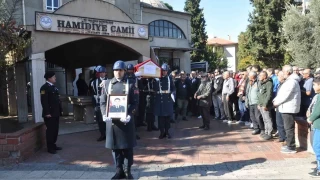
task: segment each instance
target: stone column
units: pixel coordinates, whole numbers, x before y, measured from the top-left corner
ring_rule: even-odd
[[[42,113],[42,108],[40,96],[40,89],[41,87],[45,82],[44,76],[45,72],[45,54],[43,53],[40,53],[36,54],[32,54],[30,58],[31,64],[31,71],[30,69],[31,75],[31,85],[32,93],[31,91],[32,97],[32,107],[33,119],[34,123],[43,122]]]
[[[9,116],[16,116],[17,114],[17,105],[16,92],[15,75],[15,71],[14,67],[10,67],[7,71],[7,84],[8,82],[7,88],[8,100]]]
[[[16,66],[16,84],[17,88],[16,89],[17,101],[18,119],[19,123],[27,122],[28,115],[27,92],[26,74],[25,63],[17,63]]]

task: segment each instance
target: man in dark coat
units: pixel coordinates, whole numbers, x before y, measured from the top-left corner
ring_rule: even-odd
[[[191,94],[193,94],[194,95],[196,91],[197,91],[200,84],[200,80],[196,77],[196,73],[197,72],[193,71],[191,73],[191,80],[190,78],[191,86]],[[198,116],[199,114],[199,110],[197,101],[198,101],[197,99],[193,98],[191,98],[193,99],[189,101],[190,107],[190,111],[191,111],[193,116]]]
[[[140,93],[136,93],[135,95],[137,100],[137,106],[132,118],[132,119],[135,123],[135,126],[136,128],[140,126],[147,126],[142,122],[144,121],[140,119],[139,114],[139,107],[140,101],[139,103],[140,97]],[[128,64],[127,66],[127,70],[126,74],[127,78],[133,82],[135,87],[135,90],[139,91],[138,83],[139,83],[137,78],[134,73],[134,68],[133,64]],[[136,139],[140,140],[140,135],[139,137],[136,133]]]
[[[76,84],[78,91],[78,96],[87,96],[88,94],[88,90],[89,88],[87,84],[83,78],[83,73],[81,73],[80,72],[79,77],[76,83]]]
[[[181,71],[180,76],[180,78],[175,82],[177,101],[176,118],[174,119],[178,119],[177,118],[180,113],[182,117],[182,120],[187,121],[186,117],[188,104],[188,101],[192,99],[191,88],[190,82],[186,80],[186,76],[184,71]]]
[[[121,105],[120,104],[120,100],[121,99],[117,98],[114,100],[114,104],[110,107],[110,112],[125,112],[125,107]]]
[[[145,78],[141,79],[142,88],[140,90],[140,96],[141,96],[145,99],[145,103],[142,109],[145,111],[145,117],[147,124],[147,131],[156,131],[160,130],[154,125],[155,120],[154,111],[154,103],[155,93],[153,89],[153,84],[155,80],[155,79],[152,78],[144,79]],[[141,111],[139,114],[141,115]],[[141,102],[140,100],[139,103]],[[139,106],[141,105],[140,103]]]
[[[111,179],[123,179],[121,178],[133,179],[131,172],[131,167],[133,163],[133,149],[136,145],[135,131],[135,127],[134,122],[130,120],[136,109],[137,103],[137,99],[134,93],[140,93],[135,88],[134,82],[125,76],[125,65],[123,61],[116,61],[113,67],[114,73],[114,78],[106,81],[105,80],[100,99],[101,111],[103,115],[103,120],[106,121],[106,131],[107,135],[106,142],[106,148],[111,149],[114,154],[117,168],[116,173]],[[108,116],[108,112],[106,111],[108,99],[108,95],[112,95],[113,94],[124,94],[128,95],[128,116],[120,119],[112,119]]]
[[[105,135],[106,129],[106,125],[102,118],[102,116],[100,108],[100,98],[102,86],[101,88],[100,84],[105,80],[106,72],[106,68],[102,66],[100,66],[96,69],[99,76],[99,78],[98,78],[93,81],[92,80],[91,86],[90,86],[92,90],[91,90],[93,94],[93,99],[92,97],[95,112],[96,120],[98,124],[99,130],[101,135],[100,136],[97,140],[98,141],[102,141],[106,139],[106,133]]]
[[[45,73],[44,78],[46,79],[46,83],[42,86],[40,90],[41,98],[41,104],[43,109],[42,116],[44,119],[45,124],[47,129],[46,128],[46,133],[47,151],[52,154],[56,154],[56,151],[62,149],[61,147],[57,147],[56,144],[59,128],[59,118],[61,114],[61,105],[59,97],[60,96],[58,90],[54,85],[56,81],[55,73],[53,72],[49,72]]]
[[[194,98],[199,100],[200,113],[202,117],[203,121],[203,125],[198,128],[200,128],[205,130],[209,130],[210,126],[210,108],[212,104],[212,95],[211,97],[212,89],[212,85],[208,78],[208,77],[207,73],[203,73],[201,76],[201,83],[198,90],[197,91],[194,95]]]
[[[171,93],[175,92],[175,87],[172,79],[168,76],[168,72],[169,68],[167,64],[163,64],[161,67],[162,71],[162,76],[159,80],[158,78],[154,79],[156,80],[153,84],[153,88],[156,94],[155,97],[155,103],[156,101],[154,108],[154,114],[159,117],[158,118],[160,133],[159,139],[162,139],[166,137],[170,140],[171,136],[169,133],[170,125],[170,119],[173,113],[174,95]]]

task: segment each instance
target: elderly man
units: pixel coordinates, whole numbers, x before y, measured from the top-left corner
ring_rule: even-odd
[[[222,92],[225,115],[227,116],[227,119],[223,121],[223,122],[231,124],[233,121],[233,113],[232,102],[233,102],[231,98],[232,98],[232,96],[235,91],[235,84],[234,79],[230,77],[230,73],[229,71],[225,71],[223,75],[224,80]]]
[[[260,85],[259,86],[258,106],[258,108],[260,111],[263,118],[263,120],[265,127],[265,134],[262,134],[261,137],[265,140],[269,140],[272,138],[273,122],[272,124],[271,112],[272,106],[273,84],[271,78],[269,78],[267,72],[263,71],[259,74]]]
[[[207,73],[203,73],[201,76],[201,83],[199,87],[199,88],[194,95],[194,98],[199,100],[200,112],[201,115],[203,119],[203,125],[198,128],[200,128],[205,130],[209,130],[210,128],[210,108],[212,104],[211,105],[212,98],[211,100],[212,85],[208,78],[208,74]]]
[[[252,121],[254,132],[253,130],[252,135],[256,135],[260,134],[263,135],[265,134],[264,129],[264,124],[262,120],[261,114],[258,108],[258,104],[259,98],[258,100],[259,94],[259,90],[258,86],[257,73],[253,71],[252,70],[249,74],[249,84],[247,85],[246,94],[246,107],[250,108],[249,109],[250,118]]]
[[[299,116],[306,117],[306,113],[309,106],[311,102],[313,97],[314,97],[315,93],[313,89],[313,79],[311,73],[311,69],[305,69],[303,72],[303,79],[301,83],[301,104]]]
[[[293,73],[293,69],[291,65],[287,65],[283,67],[283,69],[284,77],[285,81],[280,88],[276,97],[273,102],[274,106],[278,108],[279,108],[279,112],[281,113],[284,123],[284,127],[286,132],[286,146],[283,147],[281,151],[283,153],[296,153],[295,134],[295,127],[294,116],[298,113],[300,109],[301,99],[301,93],[299,83],[299,77],[297,74]]]
[[[279,113],[279,108],[276,108],[276,122],[279,138],[279,142],[285,142],[286,136],[286,132],[285,132],[283,119],[280,112]],[[279,83],[277,87],[276,86],[277,91],[275,92],[278,92],[281,86],[284,82],[285,81],[283,72],[281,71],[279,72],[277,78],[278,76]]]
[[[293,73],[299,76],[299,83],[301,81],[303,77],[302,77],[301,73],[302,75],[304,70],[303,68],[299,68],[296,66],[291,67],[293,68]]]
[[[223,83],[224,81],[219,69],[217,69],[214,71],[215,77],[213,81],[213,88],[212,99],[214,108],[215,120],[225,120],[225,116],[224,109],[222,101],[222,93]]]
[[[174,119],[177,119],[179,114],[181,114],[182,118],[182,120],[187,121],[186,115],[187,113],[188,100],[192,98],[191,89],[191,85],[190,87],[189,81],[186,80],[186,76],[184,71],[181,71],[180,76],[180,77],[175,83],[176,89],[177,105],[176,114],[176,118]]]

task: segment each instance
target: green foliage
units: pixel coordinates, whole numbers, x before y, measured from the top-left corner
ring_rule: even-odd
[[[165,3],[161,1],[169,10],[173,10],[173,8],[170,4],[166,3]]]
[[[17,16],[17,12],[21,7],[21,0],[8,0],[4,1],[0,1],[0,68],[5,68],[12,65],[19,60],[22,60],[25,56],[26,48],[31,44],[30,36],[21,26],[17,25],[15,19],[17,19],[21,16]]]
[[[206,23],[205,19],[204,18],[203,10],[200,6],[200,1],[202,0],[186,0],[184,10],[192,14],[191,21],[191,33],[192,35],[191,40],[194,45],[194,48],[198,49],[196,50],[198,51],[192,51],[191,54],[191,60],[194,62],[199,62],[204,59],[205,59],[206,55],[206,49],[207,39],[208,37],[205,29]]]
[[[225,55],[222,47],[215,47],[208,45],[206,47],[206,56],[205,61],[208,61],[209,67],[209,71],[214,71],[216,69],[224,69],[228,67],[228,61]],[[215,48],[215,52],[213,52],[213,48]]]
[[[283,20],[284,37],[286,38],[287,42],[286,47],[292,60],[292,64],[305,68],[315,68],[320,67],[320,49],[319,45],[320,39],[320,0],[312,0],[309,7],[311,12],[305,15],[295,6],[287,6],[288,11],[286,13]]]
[[[239,64],[244,59],[249,60],[257,63],[262,62],[269,67],[277,67],[283,63],[285,57],[285,53],[284,44],[285,41],[282,35],[282,26],[281,22],[284,15],[286,11],[286,4],[290,4],[295,2],[292,0],[250,0],[253,7],[253,12],[249,14],[249,21],[250,23],[247,28],[246,32],[240,34],[239,39],[239,48],[238,57],[240,61]]]

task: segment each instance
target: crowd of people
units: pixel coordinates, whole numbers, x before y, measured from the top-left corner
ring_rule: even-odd
[[[186,76],[184,70],[180,73],[172,72],[171,74],[177,88],[176,95],[177,98],[176,115],[180,113],[186,121],[186,113],[188,108],[192,115],[203,119],[203,125],[199,127],[205,130],[210,129],[211,114],[215,120],[230,124],[243,124],[253,129],[252,135],[260,135],[262,139],[269,140],[278,137],[279,142],[283,143],[282,153],[296,153],[295,134],[295,117],[299,116],[307,118],[311,115],[310,106],[314,105],[312,100],[316,94],[312,84],[319,82],[320,69],[314,70],[301,68],[294,66],[286,65],[281,69],[266,68],[262,69],[257,65],[253,65],[246,68],[235,73],[228,71],[222,71],[217,69],[212,73],[191,71],[191,74]],[[178,85],[182,82],[186,81],[187,87],[190,87],[190,94],[186,95],[181,92],[182,87]]]

